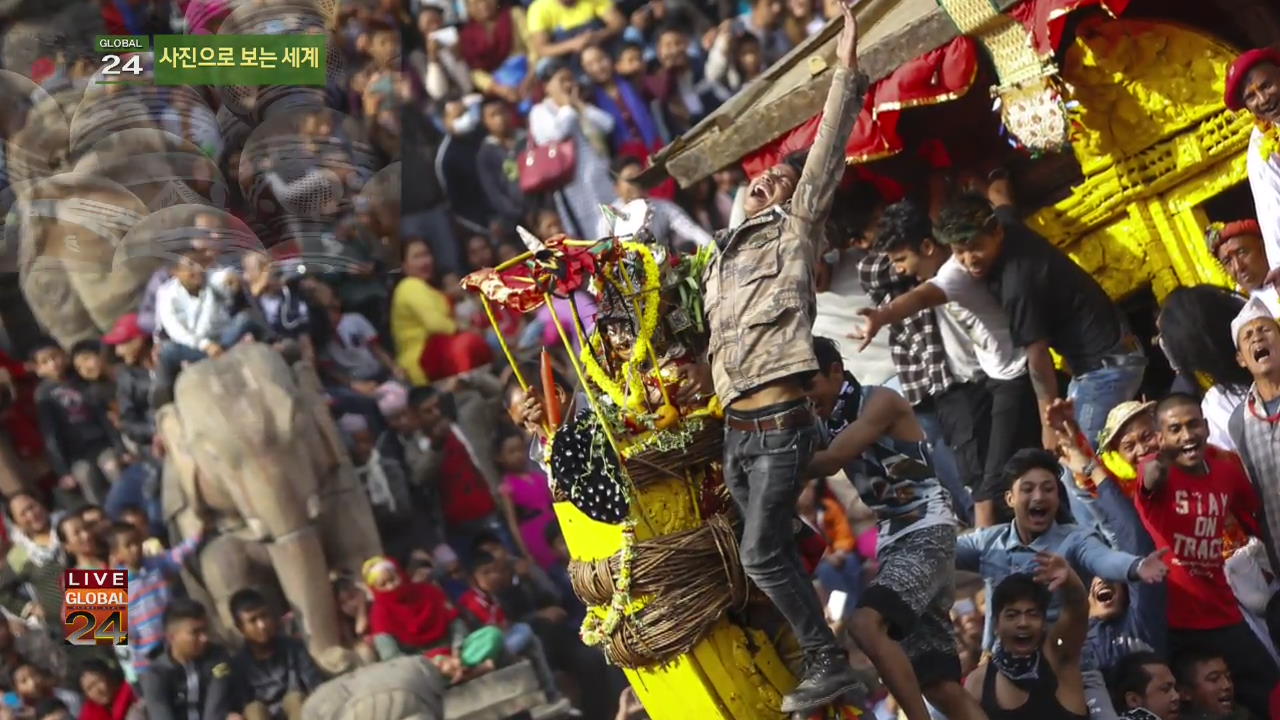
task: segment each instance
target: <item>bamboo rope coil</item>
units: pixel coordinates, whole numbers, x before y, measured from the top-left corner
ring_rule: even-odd
[[[699,426],[693,433],[688,445],[673,449],[650,448],[633,454],[624,455],[623,464],[636,486],[641,488],[660,481],[672,478],[683,478],[689,468],[720,462],[723,458],[724,429],[722,421],[708,417],[702,419]]]
[[[612,664],[631,669],[660,665],[690,651],[726,612],[744,606],[748,592],[748,582],[738,557],[738,543],[728,518],[714,515],[702,527],[636,543],[632,565],[630,594],[639,600],[639,609],[630,609],[602,646]],[[569,573],[576,594],[590,606],[609,606],[617,589],[614,582],[621,572],[621,559],[616,555],[606,559],[571,563]]]

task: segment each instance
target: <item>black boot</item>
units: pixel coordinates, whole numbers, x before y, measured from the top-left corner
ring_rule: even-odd
[[[848,693],[855,692],[865,694],[865,688],[850,666],[844,653],[835,649],[816,653],[810,657],[804,676],[795,689],[784,697],[781,709],[782,713],[804,713],[821,708],[838,700]]]

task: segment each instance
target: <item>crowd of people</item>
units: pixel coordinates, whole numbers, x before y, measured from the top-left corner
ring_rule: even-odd
[[[0,624],[2,715],[16,719],[299,719],[305,698],[326,680],[362,665],[425,652],[451,683],[462,683],[515,661],[528,660],[549,703],[575,717],[639,719],[646,715],[620,673],[577,637],[586,611],[568,583],[568,557],[543,469],[529,459],[530,436],[506,418],[507,387],[497,337],[478,304],[459,289],[458,277],[524,251],[514,227],[523,224],[539,236],[597,237],[607,231],[598,207],[651,196],[633,181],[655,151],[692,126],[824,23],[836,4],[763,0],[750,4],[539,0],[532,2],[338,2],[329,50],[341,59],[322,100],[346,119],[303,107],[296,128],[310,150],[344,162],[343,179],[399,160],[406,190],[357,195],[318,208],[322,231],[281,236],[262,222],[262,192],[295,211],[302,181],[275,148],[251,154],[244,138],[266,109],[204,129],[186,97],[170,96],[173,113],[157,112],[153,126],[197,142],[230,184],[227,196],[184,218],[163,263],[107,333],[67,344],[11,326],[0,351],[5,449],[24,473],[6,499],[0,597],[6,622]],[[230,598],[231,634],[218,623],[219,608],[203,604],[184,586],[181,572],[219,528],[178,540],[167,525],[161,489],[168,448],[155,420],[184,370],[249,342],[266,343],[290,361],[311,360],[374,515],[385,556],[370,558],[359,575],[335,574],[331,582],[347,655],[312,657],[299,620],[273,587],[245,586]],[[213,33],[238,3],[102,2],[100,18],[79,14],[60,42],[27,59],[26,29],[5,34],[6,69],[28,77],[70,107],[90,93],[99,58],[73,40],[96,27],[102,34]],[[62,572],[68,568],[126,568],[129,575],[129,645],[115,649],[62,645]],[[742,173],[728,170],[699,187],[678,191],[670,181],[652,193],[653,224],[685,250],[705,246],[728,221]],[[561,343],[548,314],[559,307],[526,317],[499,311],[500,331],[522,359]],[[566,145],[576,158],[568,174],[535,191],[523,186],[518,161],[532,148]],[[56,3],[0,17],[1,33],[45,12],[64,25],[66,6]],[[20,178],[19,143],[4,148],[0,185]],[[350,153],[356,135],[368,140],[366,161]],[[216,91],[200,97],[218,111]]]
[[[888,326],[899,390],[862,384],[835,339],[814,336],[811,351],[773,346],[768,357],[729,351],[711,359],[714,386],[727,407],[726,483],[745,475],[743,569],[788,619],[806,653],[802,682],[782,706],[808,710],[867,684],[830,650],[842,638],[855,665],[872,666],[886,694],[879,710],[908,718],[1272,718],[1280,716],[1275,524],[1275,363],[1280,337],[1267,244],[1276,227],[1264,209],[1274,200],[1276,169],[1280,55],[1271,49],[1244,53],[1226,72],[1226,105],[1250,111],[1258,121],[1249,159],[1260,218],[1210,224],[1207,247],[1241,292],[1214,286],[1180,287],[1160,307],[1155,346],[1146,348],[1097,281],[1022,221],[1008,176],[998,171],[952,184],[921,182],[930,191],[866,203],[850,243],[860,250],[856,271],[873,303],[845,339],[866,344]],[[710,329],[750,348],[775,333],[809,335],[804,322],[823,309],[812,287],[790,285],[826,248],[809,224],[831,212],[833,181],[824,171],[833,138],[843,137],[849,101],[860,95],[852,55],[841,52],[818,136],[805,158],[789,159],[751,180],[744,223],[720,236],[706,291],[718,294]],[[757,515],[785,514],[789,488],[806,478],[798,505],[829,542],[816,583],[828,599],[826,615],[783,580],[800,565],[756,561],[758,552],[803,553],[774,522],[769,546],[757,536]],[[1179,377],[1154,400],[1138,399],[1152,351],[1163,353]],[[767,260],[755,238],[780,231],[779,243],[791,249],[762,279],[751,272]],[[938,416],[938,440],[925,427],[929,415]],[[767,329],[754,321],[760,311],[774,319]],[[816,439],[806,401],[820,420]],[[759,305],[768,293],[783,299]]]
[[[527,659],[550,703],[589,719],[646,718],[620,673],[577,636],[586,611],[569,584],[568,560],[531,423],[538,404],[512,387],[499,336],[526,362],[544,348],[564,350],[550,315],[570,312],[556,303],[526,316],[499,310],[493,324],[457,280],[523,252],[517,224],[541,238],[604,236],[600,207],[648,198],[652,239],[682,253],[719,241],[723,271],[703,291],[729,300],[708,321],[712,336],[765,351],[683,370],[727,407],[727,484],[743,514],[742,558],[746,572],[791,622],[807,658],[791,708],[807,709],[863,685],[878,718],[1280,718],[1275,487],[1280,388],[1278,257],[1280,54],[1255,50],[1230,69],[1226,101],[1260,119],[1248,160],[1259,216],[1211,226],[1207,245],[1241,292],[1208,286],[1177,289],[1161,306],[1158,344],[1144,347],[1098,282],[1024,223],[1007,173],[969,174],[949,185],[922,178],[899,199],[864,181],[840,185],[840,135],[846,136],[867,87],[857,74],[852,30],[843,37],[828,117],[812,150],[750,179],[733,167],[689,188],[635,183],[650,157],[842,11],[839,2],[757,0],[741,4],[672,0],[534,0],[525,6],[488,0],[340,3],[335,34],[347,68],[327,99],[362,124],[381,160],[401,160],[407,188],[392,226],[359,196],[331,225],[353,272],[317,272],[303,260],[236,246],[224,213],[196,214],[180,246],[108,333],[64,347],[49,337],[0,349],[5,439],[34,472],[7,498],[0,575],[0,716],[35,720],[300,719],[305,698],[329,678],[369,664],[422,653],[454,684]],[[155,423],[183,371],[255,341],[312,364],[371,506],[385,553],[330,579],[347,655],[312,658],[297,620],[270,587],[242,587],[229,601],[235,633],[216,637],[216,610],[186,596],[179,571],[217,529],[172,541],[159,492],[168,442]],[[131,618],[127,649],[61,645],[63,569],[127,568]],[[103,3],[103,27],[119,34],[181,31],[193,17],[165,4]],[[840,315],[838,293],[812,294],[815,275],[824,290],[854,279],[872,301],[845,337],[809,339],[813,314]],[[780,557],[795,550],[779,522],[794,510],[826,539],[811,578]],[[858,379],[858,348],[885,332],[897,377],[882,387]],[[86,82],[84,59],[65,54],[31,70],[49,88]],[[1176,385],[1153,402],[1136,397],[1155,351],[1179,372]],[[521,168],[553,146],[573,158],[548,177]],[[258,160],[230,151],[218,160],[232,179]],[[752,495],[790,477],[792,484],[757,504]],[[749,463],[802,447],[796,462]],[[768,235],[795,253],[743,241]]]

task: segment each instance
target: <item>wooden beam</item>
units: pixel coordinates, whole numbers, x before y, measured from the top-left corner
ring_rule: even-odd
[[[790,131],[821,111],[830,83],[835,44],[843,20],[835,18],[684,135],[677,138],[653,157],[653,164],[639,179],[642,184],[654,185],[671,176],[684,188],[735,162],[760,147]],[[935,0],[864,0],[857,12],[862,33],[859,64],[873,82],[887,76],[903,64],[954,39],[960,33],[945,11],[937,6]],[[1002,12],[1021,0],[993,0]]]

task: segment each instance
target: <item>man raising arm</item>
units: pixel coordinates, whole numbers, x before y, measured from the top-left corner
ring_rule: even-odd
[[[749,219],[716,237],[716,251],[702,277],[710,336],[708,354],[715,389],[725,407],[724,481],[743,519],[740,555],[744,571],[769,598],[792,627],[807,659],[801,683],[782,702],[783,713],[808,712],[833,702],[860,685],[828,626],[811,582],[802,572],[791,523],[803,476],[816,444],[817,430],[804,388],[818,367],[811,337],[816,296],[812,276],[821,249],[824,225],[845,166],[844,147],[865,96],[867,77],[857,71],[857,24],[850,7],[843,6],[844,27],[836,46],[837,60],[818,135],[801,171],[789,162],[778,164],[752,180],[744,206]],[[928,714],[917,714],[910,720],[924,720]]]

